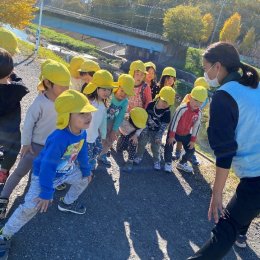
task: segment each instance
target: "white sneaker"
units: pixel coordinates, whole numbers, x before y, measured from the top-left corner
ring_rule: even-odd
[[[170,173],[172,172],[172,163],[165,163],[164,167],[164,171]]]
[[[158,162],[154,162],[154,169],[158,171],[162,169],[161,168],[160,161],[156,161]]]
[[[143,158],[141,157],[136,157],[134,160],[135,165],[136,164],[140,164]]]
[[[187,164],[189,163],[182,163],[184,164],[178,163],[176,167],[178,169],[184,171],[188,173],[192,173],[193,172],[193,168],[192,167]]]

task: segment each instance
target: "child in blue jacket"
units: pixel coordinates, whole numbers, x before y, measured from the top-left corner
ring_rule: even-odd
[[[77,201],[78,198],[88,185],[91,179],[91,175],[90,166],[88,162],[88,155],[86,141],[86,131],[91,121],[91,113],[97,110],[92,106],[84,95],[74,90],[67,90],[60,95],[55,101],[55,108],[58,114],[57,121],[57,128],[48,138],[44,148],[38,157],[34,161],[33,173],[30,188],[26,195],[24,204],[20,205],[9,219],[3,228],[0,237],[0,257],[4,257],[7,254],[10,247],[10,238],[17,232],[39,212],[46,212],[53,198],[55,187],[65,182],[71,184],[71,186],[65,197],[61,199],[58,205],[58,210],[66,212],[71,212],[77,214],[85,214],[86,208]]]

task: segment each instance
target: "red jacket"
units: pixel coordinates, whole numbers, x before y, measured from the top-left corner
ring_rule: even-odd
[[[188,135],[191,134],[192,136],[190,141],[195,142],[199,129],[201,121],[201,117],[202,115],[200,109],[192,110],[190,106],[190,102],[182,104],[175,111],[169,127],[169,137],[175,137],[175,134],[182,136]]]

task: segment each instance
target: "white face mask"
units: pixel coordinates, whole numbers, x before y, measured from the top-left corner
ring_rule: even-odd
[[[217,75],[212,81],[209,77],[208,74],[208,73],[215,64],[213,64],[207,72],[204,72],[204,77],[207,82],[210,86],[210,87],[215,88],[217,88],[220,84],[217,77],[218,76],[218,72]]]

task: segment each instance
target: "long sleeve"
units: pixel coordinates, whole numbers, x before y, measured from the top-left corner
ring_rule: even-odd
[[[66,143],[63,139],[63,135],[57,134],[48,139],[47,144],[46,142],[45,152],[42,158],[41,159],[41,164],[39,174],[39,179],[41,188],[41,192],[39,196],[40,198],[48,200],[52,199],[53,197],[54,190],[53,185],[54,179],[56,176],[56,170],[61,158],[65,152],[67,147]]]
[[[123,104],[123,106],[119,113],[115,118],[113,126],[113,131],[118,131],[118,130],[124,119],[125,114],[128,106],[128,101],[127,98]]]
[[[181,106],[179,106],[174,113],[172,120],[170,124],[169,131],[169,136],[171,137],[175,137],[175,135],[178,125],[180,119],[185,111],[185,108]]]
[[[30,145],[32,141],[33,130],[35,125],[41,116],[42,110],[41,112],[41,107],[38,101],[38,99],[35,99],[34,101],[27,111],[25,119],[21,136],[21,144],[24,145]]]
[[[192,132],[191,139],[192,142],[195,142],[198,134],[201,123],[201,116],[202,118],[201,110],[198,114],[198,118],[196,122],[194,124],[192,128]]]
[[[152,96],[151,89],[148,85],[144,90],[144,98],[145,104],[144,109],[146,109],[148,105],[152,100]]]
[[[107,131],[107,113],[104,113],[103,117],[99,130],[100,131],[101,139],[106,139]]]
[[[209,143],[214,152],[216,159],[216,165],[221,168],[230,169],[233,157],[236,155],[237,147],[237,143],[235,137],[235,132],[238,121],[239,115],[237,103],[235,101],[227,92],[221,90],[216,92],[213,96],[212,101],[210,105],[210,118],[208,130],[207,129],[208,135]]]
[[[156,135],[156,139],[157,139],[161,140],[164,133],[167,127],[170,122],[171,117],[171,113],[169,109],[168,111],[166,111],[162,117],[161,121],[162,119],[162,121],[159,129]]]

